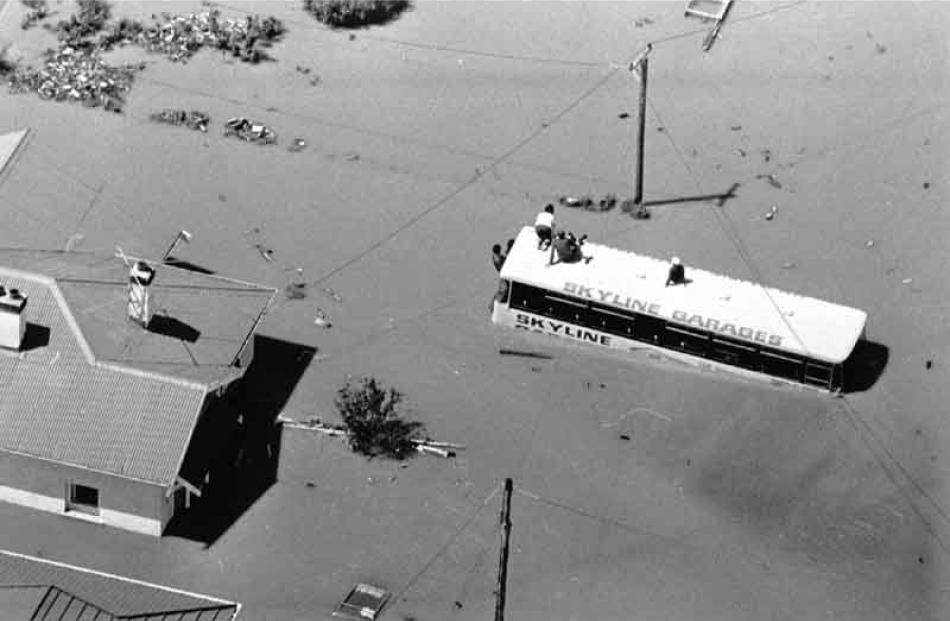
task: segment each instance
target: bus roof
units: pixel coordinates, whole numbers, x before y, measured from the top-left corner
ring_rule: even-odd
[[[760,344],[832,363],[839,363],[847,359],[864,330],[868,315],[860,310],[782,291],[686,266],[686,284],[666,287],[669,262],[594,243],[584,243],[583,254],[592,258],[590,262],[549,264],[550,251],[538,251],[536,235],[532,227],[525,227],[519,234],[503,266],[500,277],[604,304],[655,315],[671,322]]]

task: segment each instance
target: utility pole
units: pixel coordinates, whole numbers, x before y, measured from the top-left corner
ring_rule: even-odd
[[[640,86],[639,93],[639,107],[637,141],[637,157],[635,173],[635,191],[634,202],[638,208],[642,207],[643,201],[644,142],[645,138],[645,121],[647,98],[648,62],[648,56],[652,49],[652,44],[647,44],[646,48],[629,64],[629,70],[636,75]]]
[[[509,549],[509,540],[511,528],[510,511],[511,498],[513,487],[513,482],[511,478],[505,478],[503,502],[501,515],[502,535],[501,548],[499,561],[498,580],[495,615],[495,621],[504,621],[504,613],[506,593],[507,571],[507,565]]]

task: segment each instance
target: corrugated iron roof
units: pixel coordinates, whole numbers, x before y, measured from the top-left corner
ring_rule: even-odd
[[[199,318],[201,322],[220,320],[208,347],[195,347],[187,359],[160,356],[164,348],[184,345],[171,337],[148,332],[126,320],[124,304],[112,314],[105,313],[117,291],[125,294],[126,283],[111,275],[117,262],[124,274],[125,266],[115,258],[110,261],[81,253],[52,253],[0,250],[0,262],[12,258],[14,267],[0,267],[0,285],[18,288],[28,296],[27,334],[22,352],[0,351],[0,449],[164,485],[173,482],[208,390],[238,378],[243,371],[230,365],[275,291],[170,268],[165,282],[180,289],[167,299],[194,311],[198,299],[207,299],[209,318]],[[100,290],[100,305],[96,308],[86,286]],[[42,275],[25,271],[32,264],[45,270]],[[63,286],[73,291],[63,296]],[[93,286],[81,281],[98,280]]]
[[[0,598],[0,618],[14,620],[9,615],[18,610],[12,606],[33,606],[26,618],[39,620],[80,621],[93,618],[89,611],[102,612],[97,619],[124,619],[132,617],[145,620],[160,619],[167,615],[178,621],[228,621],[234,619],[240,607],[236,603],[90,570],[0,550],[0,590],[9,593],[19,592],[20,598]]]

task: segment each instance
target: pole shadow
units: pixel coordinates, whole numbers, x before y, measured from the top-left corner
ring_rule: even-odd
[[[866,391],[872,387],[882,375],[889,358],[889,348],[880,343],[861,339],[856,345],[850,356],[843,365],[843,381],[842,392],[847,393],[853,393]]]
[[[254,336],[254,357],[243,378],[202,414],[185,457],[181,471],[182,478],[203,489],[202,496],[194,500],[189,509],[179,510],[166,529],[165,534],[200,542],[208,549],[276,482],[281,448],[281,433],[276,421],[317,351],[314,347],[258,335]]]
[[[725,202],[736,197],[736,191],[741,184],[735,182],[727,191],[723,193],[680,197],[647,201],[644,201],[644,205],[648,207],[664,206],[692,202],[700,202],[715,201],[720,208],[725,204]]]

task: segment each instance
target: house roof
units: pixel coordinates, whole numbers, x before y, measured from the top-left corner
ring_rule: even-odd
[[[207,392],[238,378],[244,370],[232,366],[274,295],[274,290],[161,265],[153,285],[156,305],[197,337],[190,343],[173,334],[149,332],[126,319],[127,267],[115,257],[87,253],[0,249],[0,285],[18,288],[28,296],[26,336],[20,352],[0,351],[0,449],[163,485],[174,482]]]
[[[30,130],[20,130],[0,135],[0,175],[2,175],[7,166],[13,159],[16,153],[27,136]]]
[[[235,618],[240,606],[233,602],[64,564],[0,550],[0,618],[11,621],[45,620],[80,621],[88,619],[106,620],[134,618],[145,621],[168,619],[180,621],[229,621]]]
[[[594,243],[584,243],[583,253],[591,262],[549,264],[549,252],[537,249],[537,238],[533,228],[524,226],[503,266],[501,277],[602,304],[659,316],[671,322],[702,329],[834,363],[845,361],[864,331],[867,315],[860,310],[763,286],[756,283],[734,279],[687,265],[685,269],[687,284],[665,287],[670,264],[658,259]]]

